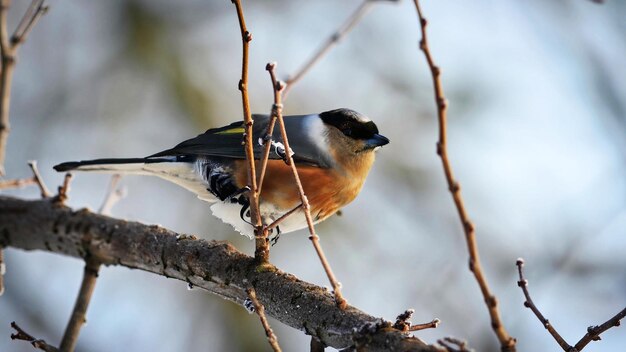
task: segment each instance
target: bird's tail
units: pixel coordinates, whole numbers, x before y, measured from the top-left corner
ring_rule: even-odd
[[[81,161],[64,162],[53,167],[57,172],[74,171],[90,171],[108,173],[135,174],[150,174],[153,168],[151,164],[164,163],[169,163],[173,161],[171,158],[116,158],[100,159]]]
[[[207,190],[208,186],[202,176],[202,172],[196,167],[195,158],[182,156],[165,157],[131,158],[109,159],[100,159],[81,161],[66,162],[53,166],[55,170],[60,172],[73,171],[83,171],[120,174],[147,175],[156,176],[179,185],[196,194],[199,198],[211,202],[218,200],[211,192]]]

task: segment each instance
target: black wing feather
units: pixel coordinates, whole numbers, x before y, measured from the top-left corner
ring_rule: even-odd
[[[148,156],[148,158],[167,156],[189,155],[226,157],[236,159],[242,159],[246,157],[242,143],[243,139],[244,124],[241,120],[223,127],[210,129],[194,138],[182,142],[170,149]],[[331,167],[327,156],[312,143],[304,130],[303,122],[307,115],[298,116],[288,116],[284,118],[290,145],[294,152],[293,159],[298,163],[321,167]],[[254,153],[256,160],[262,157],[263,147],[259,142],[263,142],[269,121],[268,115],[254,115],[253,135]],[[277,123],[272,136],[274,141],[283,143]],[[282,159],[283,155],[277,153],[276,148],[272,148],[269,159]]]

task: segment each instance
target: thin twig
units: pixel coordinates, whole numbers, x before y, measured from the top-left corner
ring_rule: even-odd
[[[73,311],[67,326],[62,340],[60,346],[60,350],[69,352],[74,351],[77,342],[81,327],[86,323],[86,312],[94,290],[96,283],[101,263],[92,257],[88,257],[86,261],[83,278],[79,293],[77,297]]]
[[[626,317],[626,307],[624,309],[608,320],[604,323],[598,326],[592,326],[588,327],[587,332],[583,338],[576,343],[575,348],[576,350],[581,351],[586,345],[592,341],[597,341],[601,339],[599,335],[611,328],[620,326],[620,321]]]
[[[437,143],[437,153],[441,159],[449,190],[452,196],[464,231],[469,253],[469,266],[479,286],[488,309],[491,320],[491,325],[500,343],[502,351],[515,351],[516,340],[506,331],[501,319],[496,296],[492,294],[481,266],[474,226],[470,219],[465,207],[461,194],[459,182],[454,177],[452,167],[448,158],[447,145],[447,102],[445,98],[440,77],[441,73],[440,68],[435,64],[429,49],[426,31],[427,22],[422,13],[418,0],[413,0],[418,14],[422,38],[419,45],[424,54],[431,72],[438,114],[439,130],[439,139]]]
[[[471,350],[467,347],[467,343],[466,342],[456,338],[450,337],[445,337],[442,339],[437,340],[437,343],[444,347],[446,351],[451,352],[470,352]]]
[[[105,197],[98,211],[98,213],[105,215],[109,215],[112,208],[120,199],[124,198],[125,194],[125,190],[122,188],[118,188],[117,186],[122,176],[118,174],[115,174],[111,176],[109,185],[106,192]]]
[[[561,336],[556,330],[552,324],[543,315],[536,306],[532,300],[529,293],[528,288],[528,281],[524,278],[523,271],[524,260],[520,257],[516,262],[518,269],[519,277],[518,286],[521,288],[526,299],[524,303],[524,306],[530,309],[535,315],[542,324],[548,331],[564,351],[571,351],[572,347]]]
[[[34,338],[33,336],[27,333],[14,322],[12,322],[10,326],[18,332],[10,335],[12,340],[21,340],[30,342],[33,347],[47,352],[57,352],[60,350],[55,347],[48,344],[43,340]]]
[[[414,309],[407,309],[406,311],[397,316],[396,321],[393,326],[393,328],[406,332],[411,331],[416,331],[433,328],[437,328],[440,323],[440,319],[433,319],[431,322],[413,325],[410,321],[410,319],[414,313]]]
[[[375,1],[369,0],[364,0],[359,6],[346,20],[333,34],[331,34],[318,50],[308,59],[298,71],[286,79],[286,87],[283,93],[283,97],[286,97],[291,88],[317,63],[335,46],[349,33],[371,8]]]
[[[34,175],[34,178],[36,182],[40,189],[42,199],[43,198],[48,198],[52,196],[51,192],[49,190],[43,181],[43,179],[40,174],[37,167],[37,161],[35,160],[31,160],[33,161],[28,161],[28,164],[32,171]]]
[[[319,242],[319,237],[316,233],[312,217],[310,211],[310,205],[303,189],[295,163],[293,160],[285,125],[282,114],[282,109],[276,109],[277,117],[285,150],[285,156],[287,164],[291,167],[292,172],[301,200],[302,206],[310,234],[309,238],[312,243],[324,269],[333,288],[336,302],[339,307],[344,308],[348,305],[343,297],[340,290],[340,285],[333,273],[329,263],[326,258]],[[273,66],[269,71],[273,86],[276,92],[274,106],[281,106],[281,91],[285,86],[277,81]]]
[[[24,42],[37,22],[42,16],[46,14],[48,10],[48,6],[44,6],[45,0],[33,0],[24,16],[20,22],[14,33],[11,38],[11,44],[15,46],[20,44]]]
[[[57,201],[61,203],[62,204],[66,202],[69,196],[70,184],[70,183],[72,179],[72,174],[68,171],[65,175],[64,180],[62,185],[58,187],[58,193],[55,199]]]
[[[416,331],[428,329],[436,328],[440,325],[441,321],[439,319],[435,319],[430,322],[418,324],[411,325],[408,330],[409,331]]]
[[[267,319],[265,314],[264,307],[257,298],[255,288],[249,287],[246,291],[250,300],[251,300],[257,314],[265,331],[268,341],[270,345],[275,352],[280,352],[281,350],[277,338],[274,333]]]
[[[7,14],[10,2],[7,0],[0,0],[0,49],[1,61],[0,84],[0,176],[5,175],[4,165],[6,144],[10,130],[9,113],[10,93],[14,62],[14,53],[9,42],[7,26]]]
[[[248,93],[248,68],[249,46],[252,36],[246,27],[241,0],[232,0],[236,7],[242,41],[242,72],[238,87],[241,92],[244,118],[244,126],[245,132],[243,141],[248,169],[248,196],[250,207],[250,216],[255,234],[255,258],[261,263],[267,263],[269,260],[269,250],[268,233],[263,230],[261,215],[259,211],[259,194],[257,186],[255,163],[253,139],[253,121],[250,109]]]
[[[576,344],[575,348],[580,352],[589,342],[600,340],[600,334],[601,334],[609,329],[621,325],[620,321],[626,317],[626,307],[622,311],[616,314],[610,319],[605,322],[601,325],[591,326],[587,328],[587,333]]]
[[[258,192],[260,196],[263,184],[268,162],[269,160],[269,156],[272,144],[273,133],[275,126],[276,119],[278,114],[276,110],[283,107],[278,106],[274,104],[271,111],[270,118],[267,129],[265,139],[263,142],[264,146],[263,156],[261,160],[261,169],[258,178]],[[273,70],[276,66],[276,62],[272,63],[269,63],[265,66],[267,71]],[[276,90],[273,86],[272,89],[274,96],[275,102],[277,98],[276,94],[277,94]]]
[[[300,204],[281,216],[273,222],[270,224],[266,226],[267,230],[271,230],[275,228],[283,221],[304,206],[301,202]]]
[[[523,272],[524,260],[520,258],[515,262],[518,268],[519,278],[518,285],[522,290],[525,297],[524,306],[530,309],[564,351],[569,352],[578,352],[583,350],[585,346],[591,342],[600,340],[600,334],[613,327],[620,326],[620,321],[626,317],[626,307],[621,311],[601,325],[588,327],[587,332],[572,348],[561,336],[550,322],[545,318],[541,312],[536,306],[530,296],[528,288],[528,281],[524,276]]]
[[[32,178],[6,180],[0,181],[0,190],[3,189],[21,188],[26,186],[33,185],[37,183],[36,179],[34,177],[30,177]]]
[[[7,26],[7,14],[10,4],[10,0],[0,0],[0,59],[1,63],[0,82],[0,177],[5,174],[4,166],[6,146],[10,129],[9,114],[12,80],[16,60],[17,50],[20,44],[24,42],[27,36],[39,19],[47,10],[47,6],[43,6],[44,0],[33,0],[28,9],[22,18],[14,34],[9,38]]]

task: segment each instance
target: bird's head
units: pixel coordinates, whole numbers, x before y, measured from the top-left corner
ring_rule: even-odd
[[[324,112],[319,115],[322,120],[327,127],[327,140],[333,149],[339,149],[343,152],[350,153],[355,155],[375,151],[380,147],[389,143],[389,139],[380,134],[375,123],[365,116],[355,111],[348,109],[343,108]]]
[[[380,134],[375,123],[365,116],[355,111],[348,109],[342,108],[321,113],[318,115],[325,125],[325,140],[328,145],[328,149],[336,163],[346,168],[359,172],[368,171],[374,159],[374,151],[389,143],[389,139]]]

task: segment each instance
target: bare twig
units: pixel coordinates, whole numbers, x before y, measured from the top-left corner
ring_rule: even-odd
[[[561,336],[556,330],[552,324],[547,320],[539,310],[534,303],[531,298],[527,287],[529,282],[524,278],[523,273],[523,267],[524,263],[523,259],[519,258],[516,263],[517,267],[518,267],[519,277],[518,285],[522,290],[526,299],[524,303],[524,306],[530,309],[553,337],[561,347],[565,351],[569,352],[572,348]]]
[[[302,206],[310,234],[309,238],[313,245],[331,284],[333,289],[337,305],[342,308],[346,307],[347,303],[343,297],[340,290],[340,285],[333,273],[329,263],[326,258],[319,242],[319,237],[316,233],[310,210],[310,205],[303,189],[295,163],[293,160],[284,121],[282,114],[282,109],[275,109],[285,150],[285,156],[287,164],[291,167],[292,172],[301,200]],[[275,66],[269,67],[269,71],[273,86],[276,92],[274,105],[278,107],[281,106],[281,91],[284,87],[284,84],[279,83],[276,78],[274,70]]]
[[[64,203],[69,198],[70,183],[72,179],[72,174],[68,171],[65,175],[64,180],[62,185],[58,187],[58,193],[56,197],[55,196],[55,200],[61,203]]]
[[[334,33],[330,35],[318,50],[305,62],[301,68],[292,75],[288,76],[285,82],[287,86],[282,94],[286,99],[286,97],[293,86],[317,63],[335,46],[349,33],[368,12],[376,1],[372,0],[364,0],[359,6],[345,21]]]
[[[45,0],[33,0],[28,9],[22,18],[14,34],[9,38],[7,26],[7,14],[10,4],[10,0],[0,0],[0,51],[1,61],[0,84],[0,176],[5,175],[4,165],[6,145],[10,129],[9,116],[10,99],[11,95],[12,78],[16,60],[17,50],[19,46],[25,39],[39,19],[47,10],[47,6],[43,5]]]
[[[248,66],[249,46],[252,36],[246,27],[241,0],[232,0],[236,7],[242,40],[242,72],[238,87],[241,92],[244,118],[244,126],[245,132],[243,141],[248,169],[248,197],[250,205],[250,216],[255,234],[255,258],[261,263],[267,263],[269,260],[269,251],[268,232],[263,230],[262,221],[259,209],[259,194],[257,186],[253,139],[253,121],[250,109],[248,93]]]
[[[43,179],[40,174],[37,167],[37,163],[36,160],[33,160],[28,162],[28,164],[32,171],[34,175],[34,178],[36,182],[40,189],[42,199],[43,198],[48,198],[52,196],[52,195],[47,187],[43,181]]]
[[[439,319],[435,319],[430,322],[418,324],[411,325],[408,330],[409,331],[416,331],[434,328],[437,328],[441,322]]]
[[[251,300],[257,314],[265,331],[268,341],[270,345],[275,352],[280,352],[281,350],[277,338],[274,333],[266,317],[265,312],[264,306],[260,303],[256,295],[254,288],[250,287],[246,291],[250,300]]]
[[[20,22],[11,38],[11,44],[15,46],[19,45],[25,41],[30,33],[34,26],[41,17],[46,14],[49,8],[46,4],[44,6],[45,0],[33,0],[30,5]]]
[[[259,196],[261,193],[265,175],[269,158],[272,142],[272,138],[276,120],[278,114],[277,109],[282,109],[282,107],[275,104],[272,107],[272,108],[264,142],[264,147],[263,156],[261,160],[261,168],[258,179],[258,190]],[[276,62],[272,63],[268,63],[266,66],[266,70],[270,71],[276,67]],[[275,102],[278,99],[277,94],[275,87],[272,87]]]
[[[451,337],[444,337],[446,338],[440,339],[437,341],[440,345],[444,347],[446,351],[451,352],[470,352],[471,350],[467,347],[467,343],[464,341]]]
[[[62,340],[60,346],[60,350],[69,352],[74,351],[77,342],[81,327],[86,323],[86,314],[89,303],[95,287],[99,269],[101,265],[99,261],[92,257],[88,257],[86,261],[83,278],[79,293],[77,297],[73,311],[67,326]]]
[[[577,342],[575,346],[574,346],[576,350],[581,351],[586,345],[592,341],[597,341],[601,339],[600,336],[603,332],[611,328],[620,326],[620,321],[626,317],[626,307],[624,309],[608,320],[604,323],[598,326],[592,326],[588,327],[587,332],[583,338]]]
[[[269,230],[271,230],[275,228],[283,221],[304,206],[301,202],[300,204],[281,216],[273,222],[265,227]]]
[[[3,189],[21,188],[26,186],[33,185],[37,183],[36,179],[34,177],[30,177],[32,178],[6,180],[0,181],[0,190]]]
[[[431,322],[413,325],[410,321],[410,319],[414,313],[414,309],[407,309],[406,311],[397,316],[396,321],[392,327],[405,332],[412,331],[416,331],[433,328],[437,328],[440,323],[440,319],[433,319]]]
[[[70,351],[74,351],[82,325],[86,323],[86,314],[97,280],[101,262],[90,255],[87,255],[85,260],[84,275],[78,295],[61,343],[60,348],[63,352]],[[116,201],[122,197],[121,191],[116,188],[117,184],[122,177],[117,174],[111,176],[111,181],[107,190],[107,194],[99,212],[101,214],[105,211],[109,211]]]
[[[48,344],[43,340],[34,338],[34,337],[27,333],[14,322],[12,322],[10,326],[18,332],[10,335],[12,340],[22,340],[30,342],[33,347],[47,352],[57,352],[60,350],[55,347]]]
[[[422,13],[418,0],[413,0],[418,14],[422,38],[419,45],[424,54],[431,72],[439,121],[439,140],[437,144],[437,153],[441,159],[448,186],[452,196],[464,231],[469,253],[469,266],[479,286],[488,309],[491,320],[491,325],[500,343],[502,351],[515,351],[516,340],[510,336],[503,325],[500,315],[496,296],[492,294],[481,266],[474,226],[470,219],[465,207],[461,194],[459,182],[454,177],[452,167],[448,157],[447,146],[447,102],[445,98],[440,77],[441,73],[440,68],[435,64],[429,49],[426,31],[427,22]]]
[[[98,213],[105,215],[109,215],[112,208],[120,199],[124,198],[125,194],[125,190],[122,188],[118,188],[117,186],[122,177],[120,174],[115,174],[111,176],[109,185],[106,192],[105,197],[98,211]]]
[[[585,346],[592,341],[600,340],[600,334],[613,327],[620,326],[620,322],[626,315],[626,307],[621,311],[601,325],[588,327],[587,332],[578,342],[575,346],[570,346],[561,336],[550,322],[545,318],[541,312],[536,306],[530,296],[528,288],[528,280],[525,279],[523,272],[524,260],[520,257],[516,262],[518,269],[519,277],[518,286],[522,289],[525,299],[524,306],[530,309],[564,351],[569,352],[577,352],[582,351]]]

